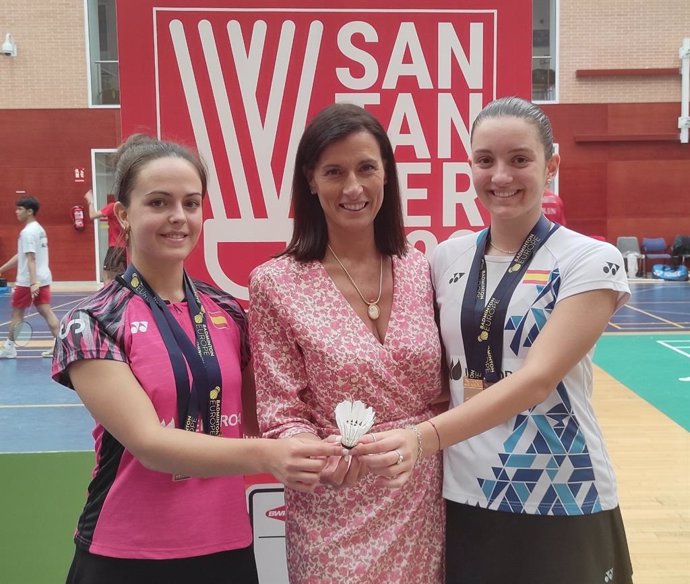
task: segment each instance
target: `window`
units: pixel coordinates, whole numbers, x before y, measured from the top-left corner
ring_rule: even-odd
[[[114,187],[115,169],[115,161],[114,154],[117,150],[107,149],[92,149],[92,176],[94,177],[92,190],[94,199],[93,204],[95,209],[100,210],[109,202]],[[98,221],[95,233],[95,281],[104,281],[101,271],[108,245],[108,225],[106,221]]]
[[[116,25],[115,0],[86,0],[89,46],[91,104],[97,106],[106,105],[120,105],[119,87],[119,70]],[[533,0],[532,98],[536,101],[556,101],[556,94],[557,0]]]
[[[557,0],[533,0],[533,42],[532,65],[532,100],[537,101],[557,101],[556,88],[557,50]]]
[[[88,39],[88,43],[90,90],[90,104],[96,106],[111,106],[120,104],[118,49],[117,45],[115,0],[86,0]]]

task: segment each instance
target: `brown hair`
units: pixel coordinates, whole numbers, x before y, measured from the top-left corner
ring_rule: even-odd
[[[207,172],[205,166],[196,154],[186,147],[174,142],[164,141],[142,134],[134,134],[129,137],[120,147],[115,155],[116,167],[113,191],[117,201],[121,203],[124,207],[128,207],[130,202],[130,195],[138,175],[144,166],[154,160],[170,157],[186,160],[196,169],[202,184],[202,197],[207,191]]]
[[[553,136],[553,130],[549,119],[541,108],[534,104],[519,97],[512,96],[500,98],[491,102],[483,108],[473,123],[470,136],[470,141],[476,129],[486,118],[514,117],[523,119],[534,125],[544,148],[546,160],[550,160],[554,153]]]
[[[399,182],[393,148],[384,128],[373,115],[361,107],[351,104],[338,103],[325,108],[315,116],[304,131],[297,150],[292,185],[292,202],[294,213],[294,224],[292,238],[282,255],[289,255],[302,262],[324,259],[328,241],[327,223],[318,197],[311,193],[308,176],[315,168],[322,154],[327,147],[355,133],[368,132],[375,138],[379,146],[386,174],[386,180],[382,205],[374,221],[375,245],[381,254],[402,256],[406,253],[407,245],[404,230]]]

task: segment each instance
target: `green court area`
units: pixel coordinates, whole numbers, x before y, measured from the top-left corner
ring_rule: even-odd
[[[615,334],[602,336],[597,345],[593,361],[605,371],[684,428],[690,432],[690,334],[654,334],[628,335]]]
[[[2,480],[0,509],[2,509],[0,525],[0,581],[4,584],[52,584],[64,582],[74,552],[73,535],[77,520],[83,506],[94,458],[93,453],[46,453],[42,454],[0,454],[0,476]]]

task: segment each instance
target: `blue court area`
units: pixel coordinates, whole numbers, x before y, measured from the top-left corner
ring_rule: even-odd
[[[90,432],[94,422],[75,393],[52,381],[50,377],[51,359],[41,357],[41,353],[53,345],[52,337],[45,321],[31,308],[25,316],[32,328],[32,335],[26,346],[18,347],[18,359],[0,360],[0,433],[0,453],[25,453],[90,451],[94,448]],[[59,319],[85,297],[87,293],[53,292],[52,297],[53,310]],[[1,295],[0,300],[0,338],[4,342],[7,336],[11,311],[9,295]]]
[[[690,282],[673,282],[657,280],[641,280],[631,282],[632,296],[631,301],[614,315],[606,332],[622,332],[637,333],[667,331],[686,332],[690,331]]]
[[[55,383],[50,380],[50,359],[43,359],[39,357],[35,360],[21,359],[0,362],[0,372],[3,388],[0,392],[0,451],[17,453],[36,452],[67,452],[92,450],[93,446],[90,431],[93,421],[75,393]]]

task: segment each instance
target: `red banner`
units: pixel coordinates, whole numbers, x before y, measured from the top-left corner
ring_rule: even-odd
[[[210,0],[196,6],[191,1],[118,0],[118,17],[123,135],[142,131],[195,146],[208,166],[210,178],[202,243],[189,262],[192,273],[245,300],[249,270],[282,249],[291,236],[290,188],[295,150],[304,127],[317,111],[336,101],[360,103],[380,119],[394,144],[403,194],[405,219],[409,240],[427,253],[452,234],[484,227],[486,217],[471,186],[468,167],[469,127],[482,106],[496,97],[506,95],[531,96],[531,3],[525,0],[406,2],[387,2],[374,8],[370,1],[278,2],[244,0],[232,7],[228,1]]]

